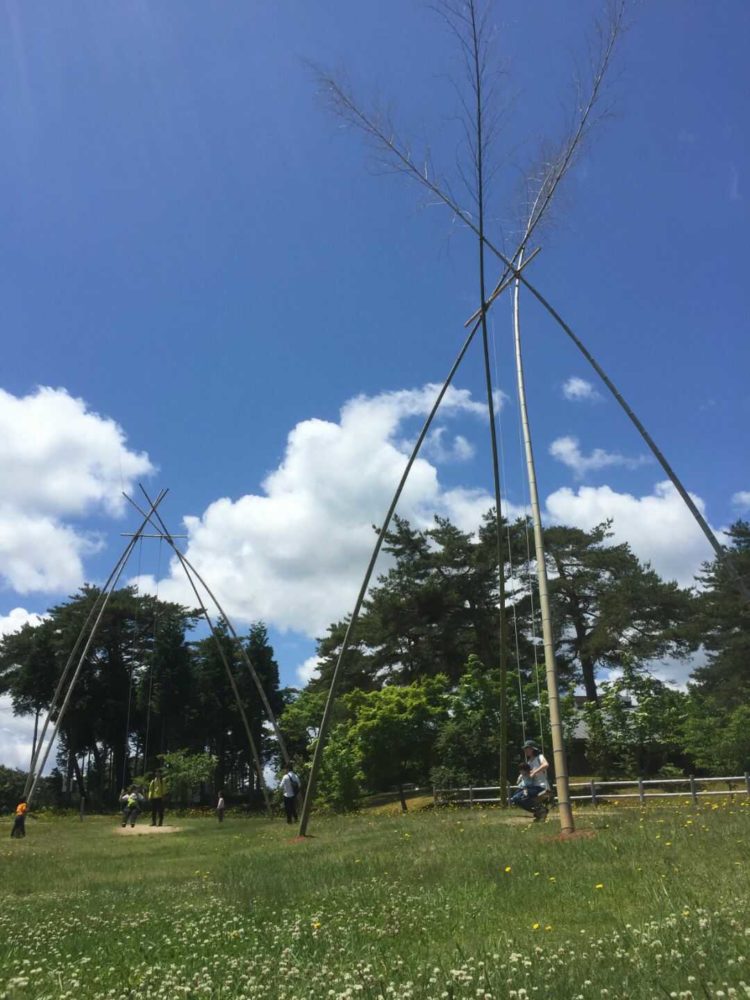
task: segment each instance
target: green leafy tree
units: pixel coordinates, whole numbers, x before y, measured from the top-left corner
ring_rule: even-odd
[[[701,641],[708,653],[708,663],[694,672],[693,678],[700,693],[710,700],[714,710],[722,707],[731,710],[750,701],[750,605],[737,588],[734,576],[729,571],[725,562],[714,561],[704,565],[700,581],[702,585],[693,622],[696,638]],[[746,581],[750,581],[750,523],[740,520],[729,529],[730,549],[729,554],[735,569]]]
[[[418,531],[402,518],[396,518],[383,546],[393,563],[370,593],[356,629],[353,646],[347,660],[340,690],[375,690],[386,684],[411,684],[416,678],[443,675],[457,682],[470,655],[477,655],[486,665],[499,663],[499,634],[497,584],[497,559],[493,511],[486,518],[477,536],[462,532],[446,519],[436,517],[432,528]],[[326,637],[319,641],[320,675],[311,686],[327,690],[346,629],[346,621],[331,626]],[[522,629],[520,642],[527,643]]]
[[[664,582],[653,569],[639,561],[627,543],[612,545],[605,544],[611,533],[608,521],[589,531],[561,526],[549,528],[544,535],[558,644],[557,655],[562,664],[577,669],[588,699],[595,702],[598,698],[596,673],[603,668],[616,668],[661,657],[687,655],[695,646],[695,639],[688,634],[686,626],[694,607],[692,593],[671,582]]]
[[[144,686],[152,665],[166,662],[179,652],[184,670],[190,671],[184,640],[185,630],[191,626],[194,616],[181,606],[158,601],[149,595],[139,595],[133,587],[113,592],[88,652],[60,728],[58,760],[71,762],[80,790],[86,789],[78,758],[91,754],[101,793],[114,800],[121,783],[129,780],[132,755],[144,741],[145,713],[139,707],[139,692]],[[41,625],[26,628],[0,641],[0,673],[3,689],[9,692],[17,714],[35,714],[49,707],[59,677],[83,625],[100,591],[87,585],[67,601],[52,608]],[[181,711],[189,718],[189,707],[179,701],[181,690],[170,685],[174,699],[164,712],[173,722]],[[166,626],[160,634],[153,626],[157,615]],[[114,787],[103,788],[110,770],[114,775]]]
[[[210,750],[217,759],[216,785],[223,786],[231,773],[246,772],[251,775],[251,786],[255,796],[260,797],[260,783],[241,714],[223,659],[229,664],[254,742],[262,761],[269,762],[275,758],[277,751],[274,739],[265,731],[266,713],[254,682],[243,658],[225,623],[219,621],[215,632],[225,659],[217,649],[217,641],[212,634],[194,645],[194,662],[197,706],[200,714],[193,727],[193,746]],[[264,623],[256,623],[251,628],[248,636],[242,640],[275,715],[283,708],[284,700],[279,688],[279,671]]]
[[[8,812],[14,810],[23,794],[27,773],[19,769],[0,765],[0,812]]]
[[[598,702],[588,702],[583,707],[582,713],[588,733],[587,757],[602,778],[613,774],[638,775],[655,774],[666,765],[678,762],[683,755],[680,737],[687,709],[685,694],[670,687],[652,676],[626,664],[621,677],[602,684]]]
[[[349,812],[357,809],[362,793],[362,788],[366,778],[363,768],[363,752],[360,744],[346,723],[340,722],[331,729],[330,735],[325,747],[318,783],[320,803],[338,812]]]
[[[256,622],[251,625],[248,636],[244,641],[246,651],[253,665],[276,719],[284,709],[285,697],[280,687],[279,668],[273,648],[269,641],[267,628],[264,622]],[[241,691],[246,692],[248,716],[254,739],[264,762],[278,761],[279,753],[275,738],[266,725],[267,719],[265,709],[244,662],[240,666],[241,679]],[[256,784],[259,780],[256,774]]]
[[[212,780],[217,766],[217,759],[213,754],[202,752],[194,753],[183,748],[159,755],[168,785],[169,794],[173,801],[180,803],[187,803],[195,791]]]
[[[353,720],[349,728],[349,738],[358,748],[367,785],[372,790],[387,790],[394,786],[398,789],[402,810],[407,810],[404,787],[407,782],[427,782],[434,759],[434,747],[440,726],[445,720],[447,713],[446,692],[448,679],[440,675],[405,685],[389,685],[378,691],[365,692],[355,691],[346,696],[345,702]]]
[[[681,736],[686,751],[693,759],[699,771],[712,775],[739,775],[750,771],[750,705],[741,704],[728,708],[707,697],[698,689],[693,688],[690,692]]]
[[[287,701],[279,720],[280,725],[290,756],[300,762],[300,766],[312,756],[326,699],[326,693],[321,690],[314,690],[309,687],[299,692],[287,691],[285,695]],[[347,715],[340,699],[334,707],[334,719],[339,722]]]

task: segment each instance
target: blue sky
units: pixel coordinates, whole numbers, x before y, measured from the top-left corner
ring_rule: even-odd
[[[42,8],[8,0],[0,12],[0,274],[5,348],[0,391],[4,484],[0,489],[0,622],[7,629],[58,601],[84,580],[105,578],[134,519],[117,506],[118,492],[138,480],[172,489],[163,511],[176,531],[187,515],[191,553],[241,623],[263,615],[270,625],[285,682],[294,683],[313,650],[312,636],[351,605],[370,543],[369,528],[385,505],[434,384],[445,375],[477,300],[474,240],[405,178],[378,168],[362,140],[325,111],[306,59],[344,73],[365,103],[386,102],[417,153],[426,146],[449,180],[462,153],[453,81],[461,74],[454,43],[426,5],[399,0],[371,4],[286,2],[208,6],[194,2],[62,3]],[[568,180],[529,276],[564,315],[612,375],[719,530],[750,505],[747,303],[748,4],[664,1],[638,6],[619,50],[607,99],[613,111]],[[588,526],[611,514],[616,532],[665,573],[686,582],[709,550],[633,431],[568,342],[532,301],[522,305],[530,400],[542,495],[548,517]],[[543,138],[557,136],[570,103],[572,69],[586,62],[586,38],[600,3],[508,5],[497,0],[491,14],[504,114],[489,208],[493,238],[511,245],[522,175]],[[469,526],[491,489],[479,352],[472,354],[403,510],[419,520],[438,510]],[[502,300],[492,313],[505,455],[505,492],[512,510],[524,504],[511,352],[510,303]],[[157,577],[158,542],[143,551],[141,573]],[[167,574],[158,592],[188,601],[187,592]]]

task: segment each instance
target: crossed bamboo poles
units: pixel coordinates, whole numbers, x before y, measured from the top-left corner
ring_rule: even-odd
[[[163,489],[153,501],[141,484],[140,489],[149,505],[145,510],[127,494],[122,494],[143,518],[140,525],[132,535],[105,584],[98,594],[80,631],[60,676],[33,755],[24,791],[27,801],[31,801],[66,712],[73,691],[85,663],[86,657],[111,596],[137,543],[148,525],[152,526],[160,538],[164,539],[176,555],[190,585],[202,615],[210,630],[230,684],[243,726],[264,799],[266,811],[271,816],[271,800],[264,774],[262,762],[236,681],[220,636],[196,584],[201,585],[227,627],[238,651],[253,680],[277,741],[285,767],[290,767],[290,760],[284,739],[258,674],[230,619],[203,577],[178,547],[161,516],[158,509],[168,491]],[[55,720],[52,733],[45,746],[45,736],[53,716]],[[75,668],[68,680],[73,662],[83,642],[84,644]]]

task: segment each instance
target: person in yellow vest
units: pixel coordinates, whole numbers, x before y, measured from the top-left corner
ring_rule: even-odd
[[[164,800],[167,794],[167,784],[164,778],[161,770],[157,770],[148,787],[148,799],[151,806],[151,827],[162,826],[164,817]]]
[[[123,789],[120,796],[120,802],[122,806],[122,821],[121,825],[124,829],[129,824],[133,829],[140,813],[143,802],[143,797],[136,786],[132,785],[128,790]]]
[[[21,798],[16,808],[14,823],[11,833],[11,838],[21,838],[25,837],[25,820],[28,809],[26,797]]]

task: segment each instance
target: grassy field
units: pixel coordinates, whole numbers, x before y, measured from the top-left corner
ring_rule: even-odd
[[[208,819],[175,820],[183,831],[165,836],[116,836],[113,818],[29,820],[26,841],[5,840],[0,856],[3,906],[0,910],[0,996],[6,1000],[104,998],[291,998],[384,1000],[536,998],[540,999],[750,997],[750,808],[728,800],[706,805],[604,810],[579,814],[579,824],[594,836],[560,842],[554,820],[531,827],[525,816],[493,810],[422,812],[405,816],[375,815],[315,819],[312,839],[297,843],[284,823],[228,817],[223,827]]]

